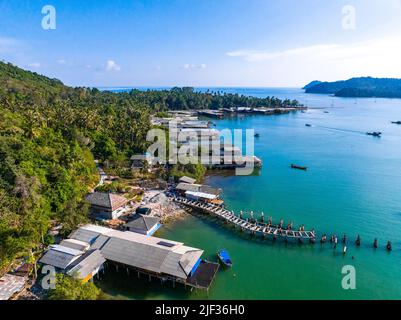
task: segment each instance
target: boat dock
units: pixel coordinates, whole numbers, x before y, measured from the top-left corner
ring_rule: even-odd
[[[185,206],[217,217],[223,220],[227,223],[231,224],[239,228],[243,231],[247,231],[254,235],[260,235],[264,237],[272,237],[273,239],[282,238],[285,240],[295,239],[302,243],[304,239],[310,242],[315,242],[316,234],[314,230],[310,231],[300,230],[292,230],[292,228],[286,228],[279,225],[273,225],[269,223],[259,222],[253,219],[250,220],[239,217],[232,211],[228,211],[227,209],[211,204],[180,197],[175,197],[174,201]]]

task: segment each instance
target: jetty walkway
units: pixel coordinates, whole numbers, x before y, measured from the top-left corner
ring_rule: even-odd
[[[254,235],[260,235],[264,237],[272,237],[273,239],[282,238],[285,240],[295,239],[302,243],[304,239],[314,244],[316,238],[316,234],[314,230],[310,231],[300,230],[292,230],[292,228],[285,228],[279,225],[273,225],[269,223],[260,222],[254,219],[244,219],[235,215],[234,211],[230,211],[217,205],[210,204],[188,199],[183,197],[173,197],[174,201],[187,207],[218,217],[228,223],[240,228],[243,231],[247,231]]]

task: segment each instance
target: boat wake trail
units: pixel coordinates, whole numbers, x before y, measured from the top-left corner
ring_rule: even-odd
[[[323,126],[315,125],[315,127],[331,130],[343,132],[350,133],[364,134],[365,136],[366,132],[355,130],[346,129],[340,128],[329,127]]]

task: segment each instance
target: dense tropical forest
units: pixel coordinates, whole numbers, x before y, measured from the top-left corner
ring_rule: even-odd
[[[94,159],[124,164],[133,153],[142,152],[146,149],[146,135],[151,126],[150,115],[157,112],[164,112],[168,110],[232,107],[243,106],[270,106],[274,107],[297,104],[297,101],[284,101],[274,98],[260,99],[228,94],[195,92],[193,88],[177,88],[167,91],[134,91],[122,93],[106,92],[88,88],[73,88],[65,86],[61,81],[48,78],[0,61],[0,274],[8,269],[11,262],[16,258],[28,256],[42,245],[51,242],[47,235],[47,231],[53,222],[64,223],[64,232],[68,232],[87,219],[88,208],[84,198],[89,189],[96,184],[98,177]],[[197,174],[201,170],[196,167],[193,171]]]
[[[345,81],[327,82],[314,81],[304,87],[306,93],[333,94],[339,97],[366,97],[397,98],[401,98],[401,79],[383,78],[362,77],[360,78],[353,78]]]
[[[36,249],[39,244],[46,241],[47,231],[52,221],[63,222],[65,233],[86,219],[88,208],[83,200],[90,187],[95,185],[98,179],[94,158],[117,160],[126,158],[133,152],[140,152],[144,150],[147,131],[150,127],[149,110],[145,105],[127,97],[110,93],[103,93],[95,89],[65,87],[60,81],[46,78],[20,69],[8,64],[0,63],[0,270],[8,267],[10,261],[19,256],[26,256],[31,249]]]
[[[148,91],[133,90],[127,94],[130,98],[134,98],[136,101],[144,103],[149,106],[154,110],[161,112],[169,110],[213,109],[245,107],[253,108],[268,107],[280,107],[297,106],[300,104],[295,100],[281,100],[275,97],[259,98],[235,94],[208,91],[204,92],[197,92],[191,87],[177,88],[177,87],[170,90],[146,90]]]

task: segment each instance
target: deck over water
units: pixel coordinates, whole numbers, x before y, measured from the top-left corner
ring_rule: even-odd
[[[214,279],[219,267],[219,264],[211,262],[206,261],[202,261],[193,275],[192,275],[186,280],[185,284],[196,288],[205,289],[209,289]]]
[[[282,228],[279,226],[271,225],[255,221],[256,222],[250,222],[235,215],[235,213],[215,205],[192,200],[181,197],[175,197],[174,201],[191,208],[202,211],[206,213],[214,215],[224,220],[228,223],[232,224],[240,228],[244,231],[248,231],[254,234],[260,234],[263,236],[271,236],[275,238],[293,239],[314,241],[316,237],[315,231],[298,231],[290,229]]]

